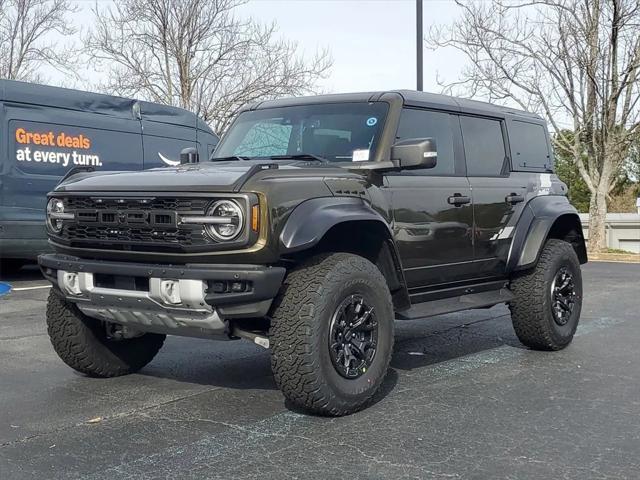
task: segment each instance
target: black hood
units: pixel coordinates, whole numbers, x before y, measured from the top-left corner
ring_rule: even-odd
[[[173,167],[130,172],[103,172],[79,173],[68,178],[57,187],[56,191],[74,192],[86,191],[95,192],[99,191],[120,192],[145,192],[178,191],[221,192],[232,191],[253,173],[251,169],[259,165],[276,165],[283,174],[303,169],[319,167],[316,162],[288,161],[271,162],[263,160],[261,161],[244,161],[210,162]],[[329,165],[320,167],[325,170],[340,171],[347,173],[344,169]]]
[[[210,162],[173,167],[130,172],[95,172],[88,174],[78,174],[72,176],[61,184],[56,190],[61,191],[179,191],[187,190],[200,191],[231,191],[238,181],[249,172],[252,166],[262,162],[222,162],[216,163]]]

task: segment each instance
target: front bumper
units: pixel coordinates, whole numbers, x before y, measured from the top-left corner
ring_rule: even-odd
[[[83,313],[92,317],[129,326],[137,330],[186,336],[209,337],[213,335],[229,334],[229,321],[235,319],[263,317],[267,314],[273,299],[278,293],[286,272],[283,267],[219,264],[164,265],[90,260],[58,254],[39,255],[39,263],[44,275],[67,300],[76,304]],[[162,293],[162,284],[165,280],[172,282],[179,293],[179,303],[168,303]],[[245,287],[241,292],[226,291],[221,292],[215,286],[239,283]],[[74,275],[74,293],[70,290],[67,281],[69,274]]]

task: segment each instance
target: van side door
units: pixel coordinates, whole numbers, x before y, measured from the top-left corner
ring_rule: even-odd
[[[512,240],[515,226],[524,208],[527,184],[525,175],[513,175],[510,171],[510,156],[504,119],[477,116],[461,115],[460,119],[465,153],[467,174],[473,192],[474,232],[474,256],[478,275],[485,277],[499,277],[505,275],[506,263]]]
[[[200,161],[208,161],[212,157],[216,147],[219,142],[219,139],[216,135],[209,131],[198,129],[197,132],[197,136],[198,150],[200,157]]]
[[[158,105],[141,102],[141,116],[144,157],[144,169],[176,166],[180,164],[180,152],[187,147],[198,147],[196,129],[196,116],[188,112]]]
[[[437,162],[435,168],[387,172],[384,177],[385,185],[390,191],[393,214],[393,231],[413,301],[419,301],[426,289],[435,288],[439,285],[467,279],[470,275],[473,258],[473,239],[472,234],[473,218],[471,190],[464,171],[459,123],[456,115],[447,112],[423,109],[403,108],[395,140],[430,137],[436,140]]]
[[[24,220],[32,220],[44,223],[44,215],[47,193],[53,190],[63,175],[74,167],[83,166],[93,167],[97,170],[138,170],[142,168],[142,146],[139,121],[128,111],[116,116],[20,103],[4,102],[4,121],[1,126],[0,134],[7,152],[1,172],[1,182],[3,205],[8,209],[12,209]]]

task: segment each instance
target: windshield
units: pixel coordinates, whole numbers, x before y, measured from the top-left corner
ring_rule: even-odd
[[[383,102],[367,103],[361,102],[305,105],[246,111],[240,114],[213,154],[213,159],[233,157],[252,158],[265,158],[277,156],[297,156],[306,155],[319,157],[334,162],[344,162],[373,160],[376,147],[383,128],[389,105]]]

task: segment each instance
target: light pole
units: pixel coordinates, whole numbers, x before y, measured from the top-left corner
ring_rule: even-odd
[[[422,92],[423,88],[423,0],[416,0],[416,47],[417,83],[417,90]]]

